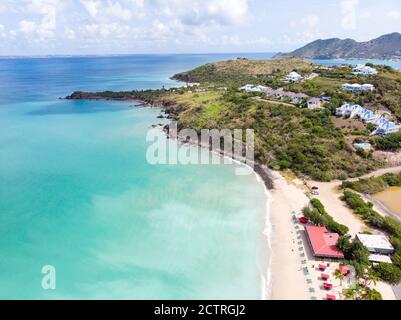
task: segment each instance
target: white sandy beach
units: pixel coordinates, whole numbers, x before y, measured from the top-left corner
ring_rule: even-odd
[[[296,236],[296,231],[292,218],[291,211],[299,212],[308,204],[309,200],[302,190],[291,184],[288,184],[282,176],[274,172],[274,189],[272,193],[273,198],[271,208],[272,240],[272,278],[270,299],[277,300],[307,300],[311,298],[305,276],[302,269],[302,259],[297,251]]]

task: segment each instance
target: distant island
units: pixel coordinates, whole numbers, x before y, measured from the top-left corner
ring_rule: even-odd
[[[280,53],[275,56],[276,58],[291,57],[298,57],[308,59],[355,59],[359,58],[364,59],[401,59],[401,33],[391,33],[366,42],[358,42],[352,39],[342,39],[334,38],[324,40],[320,39],[308,44],[305,46],[289,53]]]

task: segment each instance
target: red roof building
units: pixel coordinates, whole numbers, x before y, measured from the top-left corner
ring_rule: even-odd
[[[337,233],[330,233],[325,227],[309,226],[305,227],[307,234],[308,238],[314,257],[327,258],[332,258],[343,259],[344,255],[342,251],[337,247],[339,236]]]

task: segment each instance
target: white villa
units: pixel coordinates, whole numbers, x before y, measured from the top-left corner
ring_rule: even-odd
[[[374,68],[364,65],[358,65],[353,69],[353,73],[356,75],[366,75],[364,76],[370,75],[374,75],[378,73],[378,71]]]
[[[307,101],[307,105],[308,109],[315,110],[313,109],[318,109],[322,108],[323,103],[322,99],[318,98],[312,98]]]
[[[288,76],[284,79],[288,82],[297,82],[301,80],[302,78],[302,76],[298,73],[294,71],[287,75]]]
[[[263,86],[256,86],[249,84],[248,84],[238,89],[246,92],[262,92],[262,90]]]
[[[359,105],[355,104],[353,105],[348,103],[344,103],[341,107],[336,109],[336,115],[339,116],[354,118],[358,118],[362,121],[366,123],[370,123],[376,126],[376,130],[371,135],[385,135],[398,132],[400,131],[400,127],[393,122],[386,119],[381,114],[375,113]]]
[[[345,83],[347,84],[342,85],[341,89],[344,91],[346,91],[356,93],[371,92],[375,90],[375,89],[374,85],[370,84],[361,84],[363,85],[357,84],[351,84]]]

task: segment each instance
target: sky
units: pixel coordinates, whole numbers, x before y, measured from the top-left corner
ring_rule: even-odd
[[[366,41],[390,32],[401,32],[401,0],[395,0],[211,0],[0,0],[0,55],[20,55],[121,54],[152,53],[156,54],[173,53],[272,52],[293,50],[319,38],[352,38],[359,41]]]

